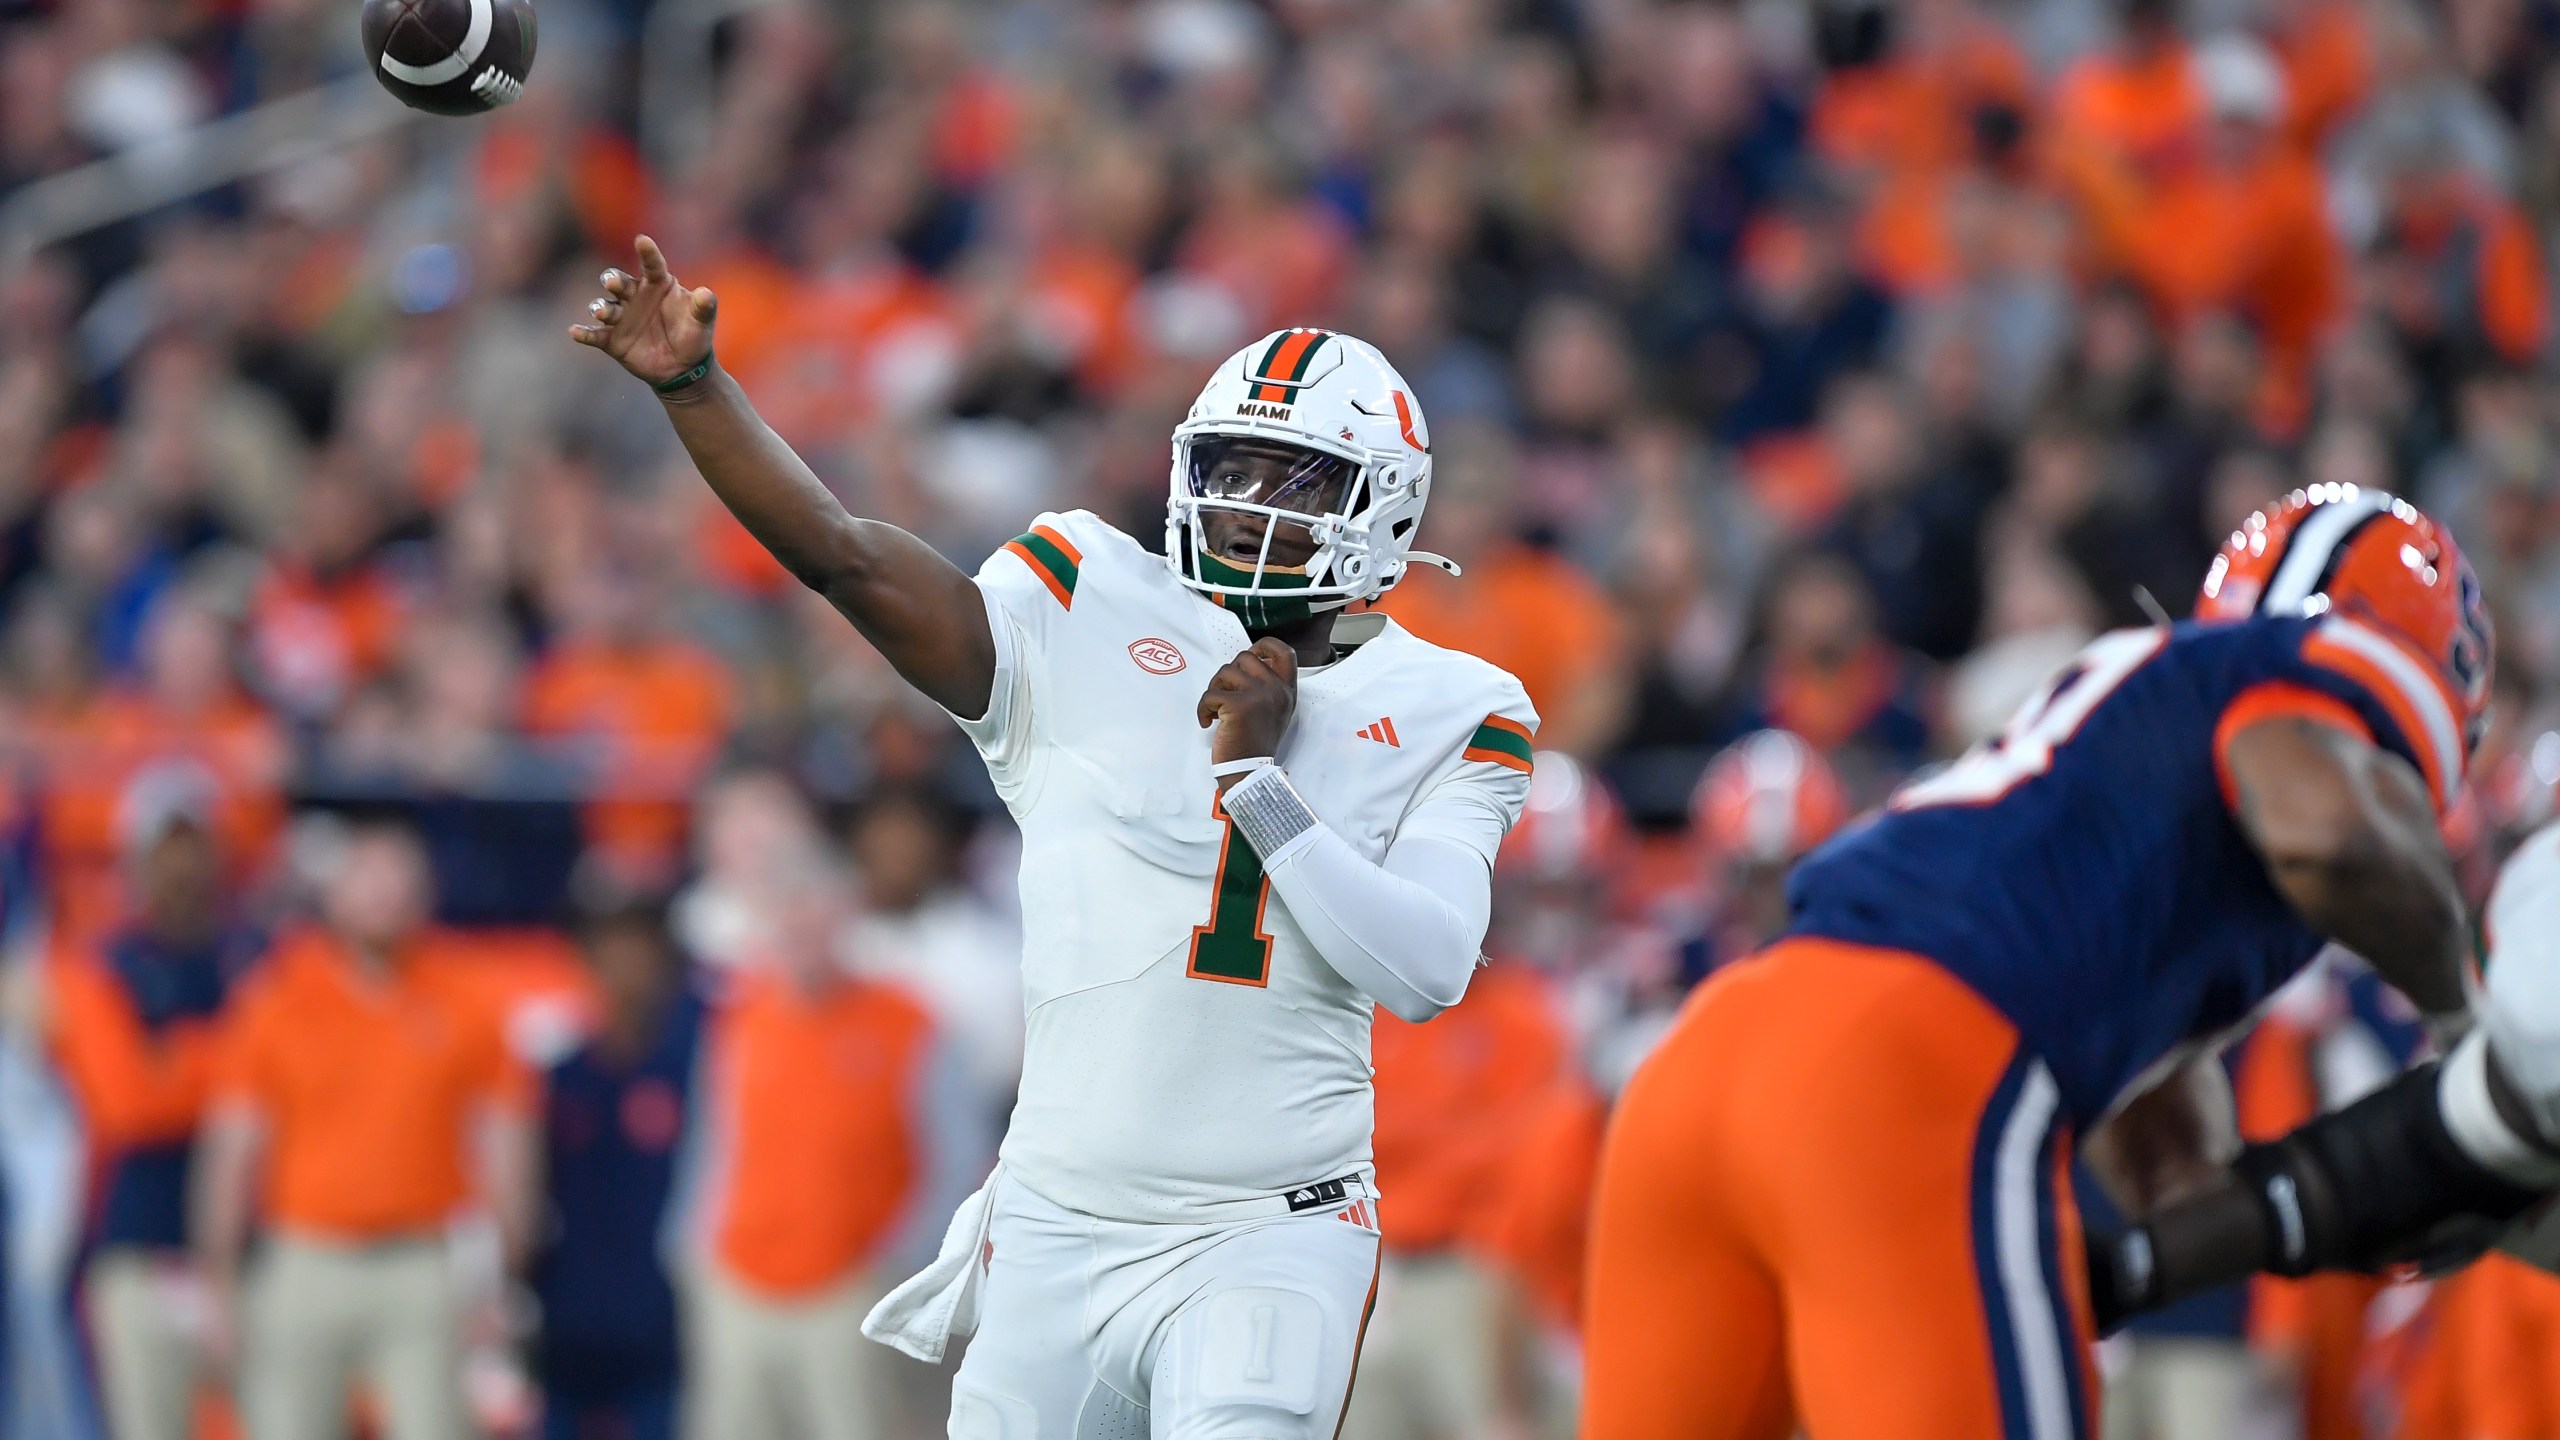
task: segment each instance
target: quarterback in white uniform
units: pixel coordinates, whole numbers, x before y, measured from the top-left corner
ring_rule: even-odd
[[[574,339],[606,351],[659,392],[680,438],[717,495],[798,577],[826,596],[971,736],[1021,830],[1027,1036],[1022,1089],[994,1178],[954,1219],[938,1261],[883,1301],[865,1331],[920,1358],[939,1359],[950,1334],[975,1332],[954,1386],[954,1440],[1326,1440],[1337,1432],[1378,1267],[1369,1032],[1373,1004],[1422,1021],[1462,996],[1489,917],[1491,859],[1524,802],[1536,718],[1516,680],[1482,661],[1424,643],[1379,614],[1344,615],[1432,557],[1409,548],[1432,483],[1428,433],[1409,388],[1377,351],[1352,337],[1306,328],[1269,335],[1220,365],[1176,432],[1163,557],[1086,512],[1043,515],[970,578],[896,528],[848,516],[712,361],[713,296],[679,287],[645,236],[637,275],[613,270]]]

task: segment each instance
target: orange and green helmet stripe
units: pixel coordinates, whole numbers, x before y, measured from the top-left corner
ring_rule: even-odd
[[[1002,547],[1020,558],[1047,587],[1063,608],[1071,608],[1082,556],[1079,550],[1052,527],[1040,524]]]
[[[1533,752],[1530,730],[1524,723],[1497,714],[1488,716],[1476,730],[1462,753],[1463,759],[1492,763],[1523,772],[1532,770]]]
[[[1256,382],[1250,398],[1259,401],[1286,403],[1290,401],[1316,355],[1332,337],[1331,332],[1301,329],[1284,332],[1265,350],[1253,373]]]

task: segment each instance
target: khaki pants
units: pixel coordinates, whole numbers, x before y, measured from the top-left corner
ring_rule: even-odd
[[[896,1366],[906,1362],[894,1352],[861,1336],[860,1323],[882,1291],[864,1275],[804,1299],[779,1301],[752,1293],[707,1261],[696,1267],[683,1291],[686,1369],[681,1421],[684,1440],[890,1440],[898,1406]]]
[[[1343,1431],[1346,1440],[1478,1440],[1490,1432],[1500,1412],[1502,1295],[1498,1281],[1475,1261],[1450,1253],[1419,1257],[1388,1254],[1380,1274],[1376,1307],[1362,1348]]]
[[[2242,1342],[2199,1338],[2133,1336],[2121,1371],[2108,1375],[2103,1404],[2103,1434],[2107,1440],[2222,1440],[2269,1433],[2264,1422],[2273,1411],[2266,1382],[2256,1361]]]
[[[240,1401],[248,1440],[339,1440],[349,1429],[349,1399],[356,1380],[367,1381],[380,1418],[382,1440],[466,1440],[474,1432],[464,1397],[461,1292],[447,1249],[440,1240],[367,1246],[275,1235],[265,1247],[245,1305]]]
[[[196,1390],[205,1377],[204,1293],[179,1257],[132,1247],[103,1249],[91,1261],[86,1274],[87,1309],[108,1430],[114,1440],[187,1440],[192,1433]]]

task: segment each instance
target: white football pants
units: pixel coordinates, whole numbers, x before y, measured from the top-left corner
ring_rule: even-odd
[[[1295,1214],[1214,1224],[1149,1224],[1098,1220],[1051,1204],[1008,1176],[999,1177],[977,1328],[954,1380],[950,1440],[1335,1440],[1375,1286],[1380,1252],[1373,1202],[1354,1199]]]

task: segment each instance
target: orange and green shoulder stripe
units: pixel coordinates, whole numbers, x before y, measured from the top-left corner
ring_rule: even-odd
[[[1490,714],[1474,732],[1462,753],[1462,759],[1492,763],[1525,773],[1533,767],[1532,731],[1528,725],[1500,714]]]
[[[1007,543],[1003,548],[1019,557],[1047,587],[1063,608],[1071,608],[1083,556],[1079,550],[1053,527],[1043,524]]]

